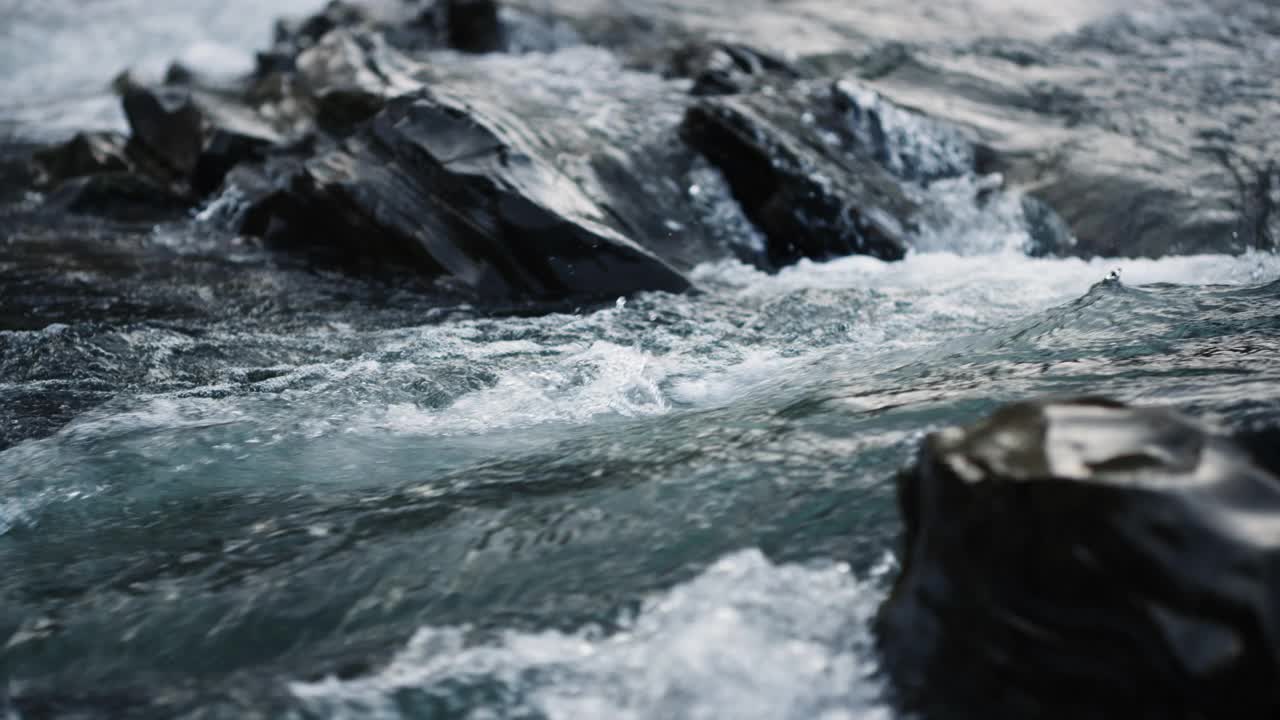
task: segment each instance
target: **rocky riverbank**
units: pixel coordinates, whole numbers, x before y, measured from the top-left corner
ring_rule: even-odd
[[[407,267],[482,299],[604,299],[644,289],[681,290],[693,286],[687,272],[699,262],[734,256],[771,271],[802,258],[820,260],[855,253],[895,260],[920,242],[930,220],[920,201],[930,184],[963,181],[972,207],[1013,202],[1028,239],[1023,251],[1045,255],[1148,256],[1270,248],[1276,243],[1277,151],[1262,119],[1280,111],[1280,86],[1267,68],[1280,47],[1275,12],[1260,3],[1214,0],[1224,8],[1176,5],[1089,21],[1089,7],[1077,8],[1076,25],[1063,33],[994,38],[968,31],[945,11],[912,34],[863,22],[875,10],[706,3],[679,13],[656,2],[617,7],[569,1],[529,5],[459,2],[332,3],[316,16],[281,25],[249,77],[211,79],[196,68],[174,65],[160,85],[142,85],[125,74],[117,83],[131,134],[90,133],[33,155],[47,210],[135,220],[162,219],[220,198],[235,205],[238,230],[286,252],[351,269]],[[698,196],[707,183],[727,185],[756,242],[725,236],[723,208],[708,209]],[[578,51],[603,81],[591,92],[555,87],[555,54]],[[788,32],[751,34],[774,23]]]

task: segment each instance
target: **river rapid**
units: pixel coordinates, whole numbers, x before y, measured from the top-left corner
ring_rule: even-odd
[[[894,477],[927,432],[977,419],[1010,399],[1087,394],[1175,406],[1221,426],[1244,430],[1280,410],[1280,257],[1266,253],[1140,259],[1031,259],[1008,207],[955,205],[956,187],[941,182],[924,192],[942,210],[901,263],[858,257],[794,265],[772,276],[731,260],[698,267],[695,295],[650,294],[532,317],[444,302],[409,278],[370,282],[312,270],[235,240],[221,221],[236,198],[218,198],[191,220],[108,236],[89,227],[56,235],[5,230],[0,253],[0,713],[9,717],[694,718],[893,718],[869,627],[895,565]],[[157,74],[173,56],[235,72],[247,68],[276,15],[312,10],[316,2],[36,3],[0,0],[0,129],[16,137],[63,137],[70,129],[121,125],[107,83],[125,65]],[[690,188],[735,232],[752,233],[715,176]],[[570,49],[521,61],[554,72],[605,61],[589,50]]]

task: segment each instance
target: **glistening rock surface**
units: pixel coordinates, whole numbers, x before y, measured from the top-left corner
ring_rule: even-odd
[[[984,717],[1273,718],[1280,709],[1280,478],[1256,464],[1263,457],[1169,410],[1131,407],[1100,400],[1012,404],[971,428],[946,430],[927,439],[915,466],[901,474],[897,490],[906,534],[902,573],[881,612],[879,630],[886,661],[906,703],[943,718],[979,706]]]
[[[308,162],[286,181],[285,189],[269,194],[250,210],[244,228],[279,245],[304,246],[322,234],[342,249],[377,243],[382,247],[363,254],[381,257],[400,256],[432,273],[444,272],[489,297],[520,296],[605,298],[644,289],[680,292],[690,286],[681,274],[610,227],[600,210],[520,135],[520,122],[493,107],[482,113],[455,98],[423,91],[396,99],[366,127],[339,147]]]

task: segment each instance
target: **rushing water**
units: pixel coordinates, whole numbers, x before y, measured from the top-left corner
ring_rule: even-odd
[[[534,317],[497,316],[440,301],[409,282],[376,284],[315,273],[239,245],[218,230],[216,206],[201,219],[106,239],[88,229],[60,234],[7,233],[0,263],[0,710],[19,718],[86,712],[92,715],[491,718],[890,718],[868,626],[892,570],[896,524],[891,481],[926,432],[977,418],[1004,401],[1036,395],[1098,393],[1128,400],[1174,404],[1214,421],[1242,427],[1280,407],[1280,259],[1269,254],[1096,261],[1025,258],[1005,210],[956,208],[920,238],[920,250],[897,264],[860,257],[790,268],[772,277],[731,261],[698,268],[699,295],[646,294],[608,306]],[[49,99],[91,88],[77,108],[93,110],[102,66],[183,54],[212,35],[244,51],[279,10],[244,2],[199,4],[211,15],[113,3],[0,6],[13,18],[3,38],[6,99],[40,85]],[[11,42],[47,25],[60,46],[92,48],[109,34],[111,53],[91,71],[52,57],[25,68]],[[5,116],[21,130],[45,132],[26,107]],[[87,29],[69,19],[81,12],[99,20]],[[941,208],[955,189],[930,189]],[[161,25],[132,28],[126,16]]]

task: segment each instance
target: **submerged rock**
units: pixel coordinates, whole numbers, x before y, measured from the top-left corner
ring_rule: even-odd
[[[518,120],[492,107],[483,113],[450,95],[422,90],[395,100],[362,130],[332,150],[306,162],[276,190],[249,207],[243,229],[278,246],[334,252],[352,262],[396,260],[418,266],[428,273],[447,274],[486,297],[613,297],[643,289],[681,292],[690,286],[683,275],[612,227],[606,214],[542,155]]]
[[[1129,407],[1101,399],[1013,404],[973,427],[936,433],[926,441],[915,466],[899,475],[898,495],[906,531],[902,573],[881,611],[878,627],[886,662],[906,703],[933,717],[952,717],[978,708],[983,717],[1271,718],[1280,713],[1280,482],[1280,478],[1255,464],[1260,455],[1169,410]]]

